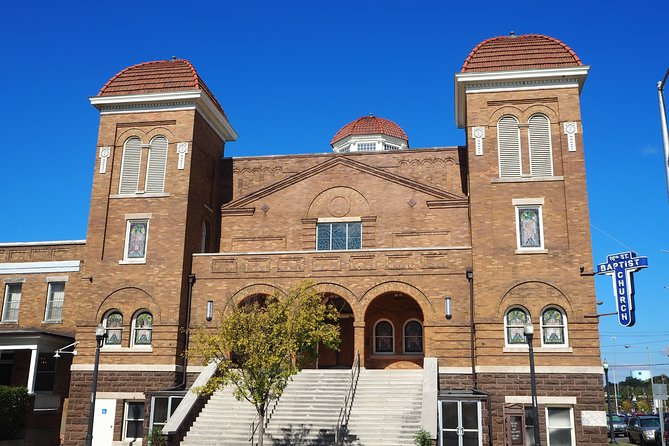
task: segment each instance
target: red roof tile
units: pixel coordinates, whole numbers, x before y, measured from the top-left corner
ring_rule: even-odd
[[[557,68],[579,66],[584,65],[574,51],[561,41],[548,36],[536,34],[530,34],[515,36],[515,35],[490,38],[477,45],[470,53],[464,62],[461,72],[475,72],[518,70],[544,68]]]
[[[372,116],[363,116],[342,127],[331,140],[330,144],[333,144],[351,135],[368,135],[381,134],[390,136],[405,140],[409,140],[406,134],[397,124],[389,120],[383,118]]]
[[[221,112],[224,111],[214,96],[204,83],[189,60],[179,59],[168,60],[145,62],[126,68],[110,79],[101,89],[97,96],[101,97],[125,95],[134,95],[194,90],[201,90],[209,96]]]

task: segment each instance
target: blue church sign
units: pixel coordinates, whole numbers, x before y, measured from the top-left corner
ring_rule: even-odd
[[[613,282],[613,289],[616,300],[619,323],[625,327],[630,327],[635,324],[634,301],[634,283],[632,273],[648,266],[648,261],[647,257],[639,257],[635,252],[625,252],[607,256],[607,262],[598,265],[597,269],[597,273],[611,275]]]

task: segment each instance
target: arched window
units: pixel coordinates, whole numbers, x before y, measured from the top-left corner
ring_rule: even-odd
[[[541,321],[542,343],[544,345],[554,345],[563,346],[567,345],[567,332],[566,315],[562,310],[556,307],[549,307],[542,312]]]
[[[105,341],[105,345],[121,345],[122,341],[123,321],[123,316],[121,312],[117,311],[110,311],[105,317],[103,321],[103,325],[106,330],[107,337]]]
[[[520,148],[520,139],[519,122],[514,116],[506,115],[500,118],[497,128],[499,165],[499,173],[500,177],[520,177],[522,170]]]
[[[423,353],[423,328],[421,323],[417,320],[408,320],[404,326],[404,353]]]
[[[131,137],[125,142],[124,146],[120,177],[119,194],[133,194],[137,193],[139,186],[139,177],[141,165],[142,145],[140,139],[135,137]]]
[[[515,307],[508,310],[505,317],[506,345],[521,345],[526,343],[526,340],[524,332],[524,328],[527,323],[530,322],[530,317],[528,312],[523,308]]]
[[[549,119],[543,114],[535,114],[529,118],[528,123],[529,154],[530,156],[530,172],[531,176],[553,176],[552,146],[551,142],[550,123]]]
[[[151,345],[152,339],[153,315],[147,311],[141,311],[137,313],[133,319],[132,330],[132,345],[134,346]]]
[[[374,349],[375,353],[394,353],[394,330],[392,324],[386,320],[381,320],[374,326]]]
[[[164,190],[164,184],[166,168],[168,141],[164,136],[158,136],[153,138],[149,146],[149,150],[146,175],[145,193],[162,193]]]

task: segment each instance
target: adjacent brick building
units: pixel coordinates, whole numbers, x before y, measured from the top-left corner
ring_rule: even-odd
[[[68,368],[47,393],[68,401],[51,409],[62,415],[65,445],[84,445],[95,347],[95,328],[102,323],[108,336],[101,355],[97,400],[95,441],[131,442],[135,437],[145,437],[150,425],[162,425],[202,366],[185,361],[186,326],[213,326],[226,307],[271,294],[307,277],[341,311],[342,350],[321,352],[317,367],[350,367],[357,351],[365,368],[421,368],[425,358],[438,358],[440,425],[435,433],[445,444],[464,435],[480,444],[520,444],[533,427],[525,324],[533,324],[541,436],[551,444],[606,444],[606,427],[602,426],[602,385],[597,319],[584,317],[596,312],[593,279],[581,272],[591,268],[591,248],[579,95],[589,69],[566,44],[541,34],[490,38],[473,49],[455,78],[457,123],[467,134],[466,147],[409,148],[410,137],[394,122],[375,116],[364,116],[335,131],[330,154],[224,158],[225,144],[237,138],[221,106],[189,62],[181,60],[151,62],[129,67],[112,78],[91,101],[101,114],[87,241],[0,245],[0,271],[5,279],[0,345],[0,377],[9,384],[26,383],[36,393],[32,376],[42,372],[37,360],[76,340],[78,353],[50,367]],[[471,409],[478,427],[462,430],[462,412]],[[49,320],[49,300],[62,308],[62,318]],[[28,344],[30,335],[45,340]]]

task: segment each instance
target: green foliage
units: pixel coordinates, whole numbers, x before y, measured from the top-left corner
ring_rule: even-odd
[[[24,432],[29,406],[28,392],[26,387],[16,387],[0,386],[0,440],[21,438],[21,436]]]
[[[148,436],[148,442],[149,446],[167,446],[167,441],[166,437],[162,433],[162,427],[158,426],[153,426]]]
[[[431,436],[428,432],[423,429],[422,429],[415,435],[414,440],[414,444],[418,446],[432,446],[432,440]]]
[[[190,354],[200,357],[206,362],[217,361],[217,372],[206,385],[197,390],[202,394],[210,394],[219,389],[232,384],[235,397],[239,400],[245,399],[254,405],[260,418],[263,419],[270,402],[280,396],[291,377],[301,370],[297,358],[313,357],[320,342],[330,348],[338,349],[339,341],[338,312],[332,305],[328,305],[310,282],[304,280],[288,290],[286,294],[275,294],[263,302],[239,307],[235,306],[222,315],[220,324],[214,332],[199,329],[192,334]]]

